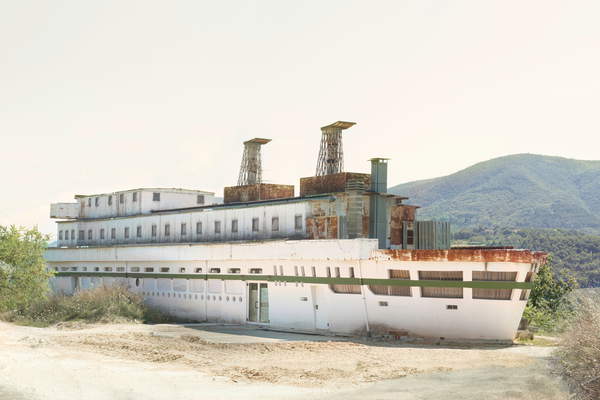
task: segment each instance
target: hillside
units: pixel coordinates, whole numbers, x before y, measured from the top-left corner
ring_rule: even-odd
[[[390,188],[388,192],[410,197],[409,203],[423,206],[419,211],[420,218],[436,218],[450,221],[455,229],[478,226],[507,226],[519,228],[551,228],[576,229],[594,233],[600,232],[600,161],[586,161],[530,154],[518,154],[498,158],[479,163],[448,176],[402,184]]]

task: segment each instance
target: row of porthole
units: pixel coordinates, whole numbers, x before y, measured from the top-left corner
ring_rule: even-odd
[[[176,298],[180,298],[192,300],[198,300],[198,294],[193,295],[189,294],[178,294],[174,293],[171,297],[171,293],[157,292],[142,292],[142,295],[147,296],[163,297],[172,298],[170,297]],[[228,303],[231,299],[232,302],[236,302],[236,296],[226,296],[225,299]],[[205,300],[210,301],[211,300],[211,296],[207,295]],[[212,298],[213,301],[217,301],[217,296],[213,295]],[[218,302],[223,300],[222,296],[218,296]],[[239,302],[242,302],[243,300],[241,296],[237,298]],[[204,295],[200,295],[200,300],[204,300]]]

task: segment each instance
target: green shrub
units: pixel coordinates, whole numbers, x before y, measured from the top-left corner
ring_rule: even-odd
[[[141,296],[131,292],[124,287],[118,286],[115,287],[102,287],[78,292],[71,296],[60,294],[53,294],[32,303],[30,307],[18,310],[4,315],[5,319],[13,322],[38,326],[47,326],[61,322],[78,321],[89,323],[101,323],[134,321],[139,322],[168,322],[173,320],[164,314],[145,305]]]

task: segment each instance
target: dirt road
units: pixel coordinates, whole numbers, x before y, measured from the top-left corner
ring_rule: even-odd
[[[270,399],[445,399],[482,398],[483,394],[487,399],[566,399],[566,392],[547,371],[544,360],[552,348],[523,346],[503,347],[469,347],[403,346],[380,342],[362,342],[319,336],[278,333],[245,328],[202,325],[194,327],[166,325],[103,325],[74,328],[32,328],[0,323],[0,400],[73,399]]]

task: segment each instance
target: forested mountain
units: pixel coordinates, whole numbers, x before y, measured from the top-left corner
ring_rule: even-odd
[[[479,163],[448,176],[402,184],[390,188],[388,192],[410,197],[408,203],[422,206],[418,213],[421,219],[433,218],[449,220],[455,229],[478,226],[505,226],[527,228],[554,228],[583,230],[589,233],[600,233],[600,161],[586,161],[530,154],[518,154],[498,158]]]

